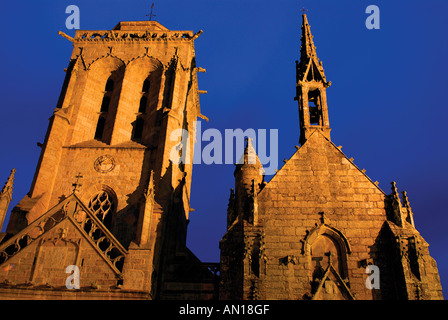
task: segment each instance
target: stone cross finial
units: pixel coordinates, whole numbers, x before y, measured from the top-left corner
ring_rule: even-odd
[[[73,193],[75,193],[79,192],[79,188],[83,185],[79,183],[79,179],[83,178],[84,177],[80,174],[82,173],[78,173],[75,177],[76,179],[75,183],[74,183],[71,185],[75,188],[73,188]]]
[[[151,8],[150,14],[149,15],[145,15],[149,17],[149,21],[152,21],[152,18],[156,16],[156,15],[153,14],[154,3],[152,3]]]

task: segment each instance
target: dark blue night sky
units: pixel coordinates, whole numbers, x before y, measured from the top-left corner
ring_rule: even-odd
[[[406,190],[413,210],[416,227],[430,245],[430,253],[437,261],[445,297],[448,297],[447,211],[445,202],[448,197],[448,151],[446,146],[448,109],[447,87],[448,61],[448,18],[448,4],[446,0],[409,1],[359,0],[355,1],[313,0],[302,1],[228,0],[155,0],[155,20],[171,30],[205,31],[195,42],[197,64],[208,72],[199,74],[199,89],[208,91],[208,95],[201,95],[201,112],[211,120],[202,122],[202,129],[215,128],[224,133],[224,129],[279,129],[279,165],[293,154],[299,138],[297,102],[293,100],[295,93],[295,60],[299,60],[301,9],[306,6],[318,56],[332,85],[327,91],[332,141],[349,157],[389,194],[391,181],[396,181],[399,191]],[[56,0],[24,1],[3,1],[0,13],[1,46],[0,105],[0,189],[14,167],[17,171],[11,209],[29,190],[40,151],[35,143],[44,141],[49,119],[56,105],[73,45],[57,34],[59,30],[74,36],[74,30],[66,30],[67,5],[78,5],[81,15],[81,30],[110,30],[120,21],[147,20],[152,0]],[[219,241],[226,230],[226,214],[229,191],[234,185],[233,175],[234,165],[201,165],[194,166],[191,202],[194,209],[189,226],[188,244],[191,250],[204,262],[219,262]],[[365,25],[367,6],[374,4],[381,9],[381,30],[368,30]]]

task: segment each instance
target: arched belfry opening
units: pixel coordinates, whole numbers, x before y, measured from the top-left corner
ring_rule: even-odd
[[[324,134],[329,140],[330,136],[330,129],[326,93],[326,89],[332,84],[326,78],[323,67],[317,56],[316,49],[307,19],[305,14],[303,16],[304,22],[302,26],[302,36],[301,55],[300,62],[296,60],[296,85],[297,91],[296,99],[299,104],[300,138],[300,143],[303,144],[314,131],[318,130]]]
[[[319,89],[315,89],[313,90],[309,90],[308,93],[308,105],[309,111],[310,125],[314,125],[321,126],[323,125],[322,108],[322,101],[321,94]]]
[[[134,141],[146,146],[157,144],[155,140],[155,134],[157,133],[156,122],[157,115],[162,107],[161,91],[164,87],[165,78],[164,67],[158,59],[145,55],[130,62],[126,69],[125,80],[128,89],[123,97],[123,104],[121,104],[122,111],[118,120],[123,129],[122,132],[128,135],[120,137],[123,141],[130,140]]]
[[[111,56],[107,56],[94,61],[86,72],[86,82],[82,97],[81,104],[77,116],[79,120],[75,124],[77,128],[73,131],[77,134],[73,135],[72,142],[74,144],[84,141],[94,139],[107,144],[111,144],[119,104],[121,97],[121,92],[125,70],[125,66],[124,62],[117,58]],[[86,130],[89,126],[92,130]]]

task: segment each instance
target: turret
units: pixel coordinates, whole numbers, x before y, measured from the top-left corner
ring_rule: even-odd
[[[264,170],[253,146],[250,138],[246,139],[247,144],[243,154],[240,160],[237,164],[234,172],[235,180],[235,216],[240,217],[252,223],[254,222],[253,211],[253,202],[260,190],[260,186],[264,179]]]

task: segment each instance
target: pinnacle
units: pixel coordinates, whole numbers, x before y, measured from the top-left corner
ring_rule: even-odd
[[[302,29],[301,42],[301,51],[300,62],[298,65],[297,74],[298,80],[311,80],[322,81],[326,83],[326,79],[322,65],[317,56],[316,50],[316,46],[314,45],[313,36],[311,33],[311,29],[306,14],[303,14],[302,17],[303,20],[301,28]]]
[[[302,43],[301,58],[302,62],[304,58],[309,58],[313,57],[313,56],[317,58],[316,49],[314,45],[313,38],[306,14],[301,15],[303,19],[302,28]]]
[[[2,195],[8,191],[9,190],[13,191],[12,190],[14,181],[14,178],[16,171],[15,169],[12,169],[10,175],[1,192],[0,191],[0,195]]]
[[[246,139],[247,143],[244,152],[238,163],[238,165],[256,165],[262,167],[261,163],[258,157],[254,147],[253,148],[252,141],[254,139],[248,138]]]

